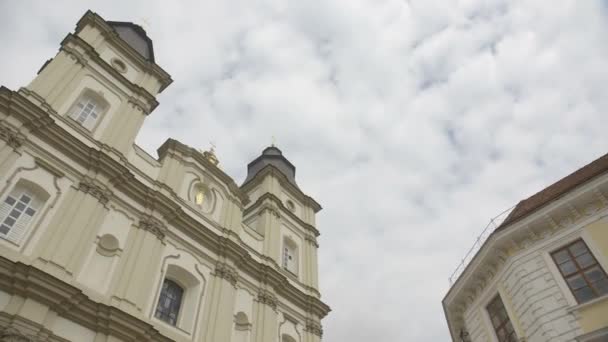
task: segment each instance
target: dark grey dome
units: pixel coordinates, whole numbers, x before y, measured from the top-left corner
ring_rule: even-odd
[[[117,32],[118,36],[128,44],[148,61],[154,62],[154,58],[153,45],[151,39],[147,35],[144,29],[139,25],[129,22],[108,21],[107,23]]]
[[[294,165],[289,162],[282,154],[281,150],[274,146],[269,146],[263,150],[261,155],[248,164],[248,171],[247,176],[243,184],[247,183],[256,176],[258,172],[268,165],[272,165],[278,169],[281,173],[285,175],[288,181],[297,188],[299,188],[295,180],[295,173],[296,169]]]

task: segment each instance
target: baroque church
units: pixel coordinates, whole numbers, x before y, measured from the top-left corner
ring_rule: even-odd
[[[153,43],[141,27],[132,23],[108,21],[89,10],[60,44],[59,52],[44,64],[31,84],[16,91],[0,87],[0,341],[107,342],[131,341],[286,342],[320,342],[323,333],[321,321],[331,310],[321,299],[318,286],[317,231],[315,217],[322,207],[296,184],[295,168],[276,146],[270,146],[248,165],[247,179],[240,185],[219,168],[213,150],[202,152],[170,138],[158,148],[158,159],[149,155],[134,143],[141,126],[158,104],[156,96],[172,83],[171,76],[155,62]]]

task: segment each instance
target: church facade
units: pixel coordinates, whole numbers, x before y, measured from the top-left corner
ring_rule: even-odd
[[[295,180],[295,167],[272,145],[248,165],[248,176],[241,186],[219,168],[213,150],[202,152],[169,138],[158,150],[158,159],[147,154],[133,142],[145,120],[158,104],[156,96],[172,83],[171,76],[155,62],[152,42],[141,27],[127,22],[107,21],[89,10],[78,22],[75,31],[65,37],[56,56],[45,63],[31,84],[16,91],[0,87],[0,341],[53,341],[104,342],[135,341],[284,342],[319,342],[322,336],[321,320],[331,310],[321,299],[318,284],[316,214],[322,207],[300,189]]]

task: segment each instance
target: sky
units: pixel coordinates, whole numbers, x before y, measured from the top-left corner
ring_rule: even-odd
[[[324,322],[324,341],[449,341],[449,334],[440,302],[449,288],[448,278],[491,217],[608,152],[606,83],[608,79],[608,1],[550,0],[333,0],[63,1],[0,1],[0,84],[15,90],[28,84],[42,64],[57,53],[60,42],[89,8],[108,20],[142,23],[153,41],[157,63],[172,75],[175,82],[158,97],[160,105],[147,119],[136,142],[155,157],[157,148],[170,136],[194,147],[207,149],[213,141],[223,169],[240,184],[246,176],[246,165],[276,138],[276,144],[296,167],[299,187],[325,207],[318,215],[321,298],[333,308]]]

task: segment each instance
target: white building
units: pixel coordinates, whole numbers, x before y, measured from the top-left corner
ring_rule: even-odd
[[[499,341],[557,342],[576,341],[599,342],[608,341],[608,253],[608,158],[607,154],[518,204],[500,226],[494,230],[452,286],[442,302],[453,341]]]
[[[30,85],[15,91],[0,87],[0,341],[74,341],[81,342],[152,341],[319,342],[322,336],[321,320],[331,309],[321,301],[318,289],[316,213],[322,208],[295,183],[295,168],[274,145],[249,164],[247,180],[240,187],[217,166],[218,162],[212,150],[202,153],[170,138],[158,150],[158,160],[147,154],[133,142],[147,115],[158,105],[156,95],[172,83],[171,76],[155,63],[152,42],[141,27],[131,23],[106,21],[89,10],[77,24],[75,32],[66,35],[56,56],[45,64]]]

